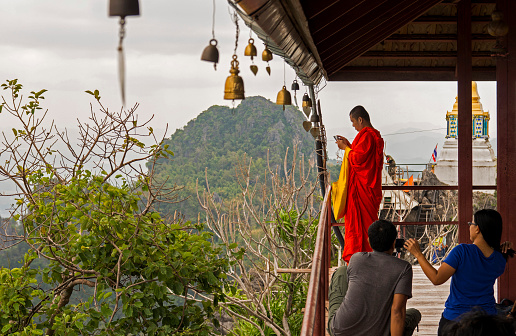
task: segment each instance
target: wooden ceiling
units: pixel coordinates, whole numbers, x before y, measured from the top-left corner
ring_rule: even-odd
[[[456,80],[457,48],[457,1],[421,0],[241,0],[239,4],[247,13],[254,26],[260,30],[263,36],[280,45],[286,41],[287,49],[279,47],[295,69],[310,68],[311,74],[303,73],[316,85],[323,75],[329,81],[391,81],[395,80],[444,81]],[[473,80],[495,80],[495,59],[491,56],[496,40],[487,33],[487,26],[491,19],[490,15],[495,8],[495,0],[490,1],[472,0],[472,24]],[[282,10],[286,15],[275,16],[276,24],[262,20],[271,12],[277,13]],[[296,51],[299,55],[301,45],[304,54],[312,57],[297,57],[297,61],[288,57]],[[292,30],[277,30],[277,26],[289,20]],[[291,39],[294,29],[300,38]],[[245,4],[253,3],[256,7],[249,9]]]

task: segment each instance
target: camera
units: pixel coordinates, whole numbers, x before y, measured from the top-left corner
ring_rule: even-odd
[[[336,141],[340,140],[339,136],[335,135],[333,136],[335,140]]]
[[[397,238],[395,242],[395,249],[398,250],[399,250],[404,247],[405,239],[399,238]]]

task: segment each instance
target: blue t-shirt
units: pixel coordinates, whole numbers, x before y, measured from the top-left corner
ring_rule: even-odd
[[[449,320],[453,320],[462,314],[469,311],[474,307],[479,307],[489,314],[496,315],[494,292],[493,288],[495,280],[505,271],[506,260],[500,252],[494,251],[487,259],[477,246],[473,244],[461,244],[453,248],[444,262],[456,270],[451,279],[450,292],[449,296],[445,304],[445,309],[443,313],[443,317]]]

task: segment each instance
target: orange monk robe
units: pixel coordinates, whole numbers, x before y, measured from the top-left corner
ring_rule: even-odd
[[[378,220],[378,212],[382,197],[382,191],[381,187],[383,163],[383,152],[384,142],[380,134],[376,129],[369,127],[365,127],[356,136],[351,146],[351,150],[348,155],[350,172],[349,171],[348,190],[345,217],[345,244],[343,252],[343,259],[347,262],[354,253],[359,252],[370,252],[372,250],[367,240],[368,237],[367,232],[368,228],[374,221]]]

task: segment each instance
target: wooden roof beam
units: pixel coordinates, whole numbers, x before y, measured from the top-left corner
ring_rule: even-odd
[[[382,11],[378,11],[378,7],[385,8],[391,7],[387,4],[389,0],[370,0],[354,3],[353,1],[339,2],[338,7],[324,12],[309,21],[310,25],[310,29],[314,40],[319,43],[328,39],[333,40],[332,37],[344,31],[349,31],[348,27],[352,26],[356,22],[370,21],[370,17],[375,17]]]
[[[424,23],[429,24],[427,23],[444,24],[456,24],[457,22],[457,17],[455,16],[434,16],[426,15],[418,18],[411,22],[415,24],[420,23]],[[473,16],[471,20],[473,24],[474,23],[478,23],[487,24],[491,21],[491,17],[489,16]]]
[[[363,60],[363,58],[370,59],[392,58],[403,59],[412,59],[431,58],[440,59],[447,58],[452,59],[457,57],[457,51],[368,51],[358,58]],[[476,51],[472,53],[472,58],[491,58],[491,51]]]
[[[393,34],[384,41],[395,42],[456,42],[457,38],[457,34]],[[472,34],[472,41],[495,41],[495,37],[488,34]]]
[[[384,40],[399,29],[419,16],[441,0],[424,1],[422,0],[413,0],[411,1],[399,1],[400,5],[403,10],[395,6],[394,12],[379,13],[380,17],[376,20],[361,23],[366,26],[355,27],[356,31],[351,35],[345,36],[343,40],[332,47],[331,52],[330,49],[324,57],[321,51],[320,54],[328,74],[329,75],[338,70],[354,59],[367,51],[379,42]],[[334,61],[324,61],[337,54],[340,56]],[[397,20],[389,20],[390,16],[397,14]]]
[[[333,74],[329,77],[329,81],[456,81],[456,67],[413,67],[409,66],[403,67],[398,67],[380,66],[376,67],[368,66],[348,66]],[[495,67],[473,67],[473,80],[478,81],[496,81],[496,71]]]

